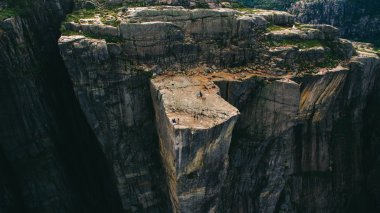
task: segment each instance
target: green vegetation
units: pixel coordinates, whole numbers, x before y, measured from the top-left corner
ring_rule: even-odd
[[[35,0],[5,0],[5,1],[9,8],[24,9],[33,5],[34,2],[38,2],[38,0],[37,1]]]
[[[0,21],[4,20],[11,17],[15,16],[19,13],[16,10],[7,8],[5,9],[0,10]]]
[[[241,9],[246,7],[242,4],[238,2],[232,2],[230,3],[232,8],[237,9]]]
[[[320,67],[334,68],[334,67],[338,66],[338,65],[341,61],[337,56],[331,53],[329,53],[325,55],[324,60],[322,63],[318,63],[317,66]]]
[[[196,6],[194,7],[199,8],[209,9],[210,8],[208,4],[209,3],[203,2],[196,2]]]
[[[79,23],[79,20],[82,19],[91,18],[95,16],[95,14],[99,13],[103,13],[104,12],[98,9],[83,9],[81,10],[75,11],[67,16],[66,21],[70,22],[74,22]]]
[[[323,46],[325,45],[319,40],[290,40],[274,41],[272,40],[267,42],[267,45],[271,47],[288,46],[296,46],[301,49],[305,49],[314,47]]]
[[[314,63],[310,63],[306,61],[303,61],[299,63],[299,69],[303,71],[303,76],[311,74],[318,72],[318,69],[321,68],[333,68],[337,67],[342,60],[340,59],[336,56],[331,53],[327,53],[324,57],[323,61],[322,62]]]
[[[66,22],[72,22],[79,23],[81,18],[82,19],[86,19],[95,17],[95,15],[99,14],[101,21],[105,24],[114,26],[118,26],[120,24],[120,20],[117,19],[117,11],[109,9],[84,9],[76,11],[75,11],[67,16]]]
[[[122,2],[124,3],[116,4],[110,4],[106,6],[109,9],[113,9],[118,8],[123,6],[128,7],[142,7],[155,6],[170,5],[166,3],[149,2]]]
[[[102,23],[106,24],[107,25],[115,26],[116,28],[120,23],[120,19],[119,21],[116,17],[112,16],[106,17],[108,16],[102,16],[101,19]]]
[[[275,25],[271,25],[269,26],[268,26],[267,30],[270,31],[279,31],[287,29],[290,29],[282,26]]]
[[[298,0],[239,0],[238,3],[245,6],[257,8],[268,9],[281,10],[285,10],[293,3],[297,1]]]
[[[33,5],[34,5],[40,1],[42,0],[4,0],[7,6],[8,7],[0,11],[0,20],[4,20],[3,19],[15,16],[22,16],[24,15],[33,9]]]
[[[5,2],[7,6],[7,8],[3,9],[0,10],[0,21],[1,21],[8,18],[21,15],[24,15],[32,8],[34,1],[28,0],[5,0]],[[39,0],[35,1],[38,2],[38,1]]]
[[[149,2],[127,2],[123,4],[128,7],[140,7],[153,6],[157,6],[160,4]]]
[[[244,7],[240,7],[238,8],[234,8],[237,10],[242,12],[255,13],[262,11],[259,9],[250,8]]]

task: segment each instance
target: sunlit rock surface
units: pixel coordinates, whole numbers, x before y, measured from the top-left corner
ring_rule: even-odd
[[[338,38],[336,28],[324,25],[305,25],[294,22],[294,16],[284,12],[244,9],[193,9],[169,6],[137,7],[117,7],[109,9],[79,11],[68,15],[61,28],[63,34],[58,43],[60,23],[71,4],[63,1],[34,1],[37,11],[22,17],[1,20],[0,29],[1,115],[3,119],[0,134],[0,167],[3,172],[0,178],[0,212],[7,212],[189,212],[371,212],[379,202],[378,171],[379,87],[379,63],[378,52],[371,45],[355,43]],[[86,8],[95,6],[87,3]]]
[[[218,87],[206,78],[196,77],[177,76],[175,77],[160,77],[156,78],[151,81],[151,92],[156,114],[156,123],[160,139],[160,144],[161,154],[167,174],[170,195],[173,205],[174,211],[183,212],[207,212],[215,208],[219,193],[224,181],[228,165],[228,152],[230,145],[232,133],[235,124],[239,113],[237,109],[221,98],[218,94],[219,90]]]
[[[97,136],[117,178],[116,184],[125,210],[137,211],[222,212],[270,212],[285,211],[296,212],[308,209],[312,212],[331,212],[350,208],[346,203],[365,193],[362,183],[365,175],[356,162],[365,162],[358,151],[349,155],[351,160],[346,160],[345,151],[364,146],[361,137],[357,135],[353,142],[335,144],[337,134],[342,134],[349,139],[352,132],[360,136],[363,122],[359,118],[364,116],[368,96],[371,92],[379,69],[379,58],[369,46],[355,44],[337,37],[337,28],[325,25],[302,25],[295,23],[291,15],[283,12],[222,9],[185,9],[181,7],[162,6],[130,8],[114,17],[121,22],[114,26],[102,22],[101,18],[93,17],[103,26],[117,27],[119,34],[88,30],[96,25],[88,22],[65,22],[66,29],[70,29],[72,35],[64,35],[59,39],[60,50],[74,85],[74,89],[89,124]],[[353,130],[345,133],[340,126],[341,119],[346,119]],[[353,190],[354,194],[341,194],[342,190]],[[351,182],[347,185],[337,185],[340,181]],[[347,170],[353,164],[356,169]]]

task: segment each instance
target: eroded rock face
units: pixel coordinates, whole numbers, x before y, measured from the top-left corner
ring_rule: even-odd
[[[151,92],[156,114],[156,122],[160,139],[160,144],[161,154],[167,174],[170,195],[174,212],[209,212],[215,208],[219,193],[224,181],[228,165],[228,152],[231,140],[232,132],[239,113],[237,109],[221,98],[218,94],[218,89],[215,84],[208,80],[194,77],[179,76],[171,78],[161,77],[156,78],[151,81]]]
[[[295,135],[293,130],[297,123],[297,117],[299,109],[300,97],[300,84],[288,79],[284,79],[280,80],[272,79],[267,80],[258,78],[248,79],[250,87],[247,88],[247,82],[229,82],[229,93],[228,100],[236,103],[235,99],[243,96],[235,94],[239,91],[248,91],[244,99],[240,99],[238,106],[241,111],[241,118],[236,126],[232,140],[233,145],[230,150],[230,165],[227,178],[222,193],[222,202],[219,203],[218,210],[224,212],[233,212],[237,211],[246,212],[278,212],[278,202],[282,192],[285,189],[287,177],[293,172],[293,148],[292,146]]]
[[[75,98],[72,90],[71,81],[65,69],[56,43],[60,34],[59,26],[64,17],[70,10],[70,1],[65,0],[43,1],[35,0],[31,8],[32,12],[26,10],[22,17],[14,17],[4,20],[0,20],[0,101],[1,105],[0,144],[0,211],[5,213],[12,212],[94,212],[98,211],[117,212],[121,211],[121,203],[110,172],[104,157],[98,146],[98,142],[91,131]]]
[[[290,183],[290,187],[294,194],[290,196],[294,201],[294,207],[300,211],[311,211],[311,209],[322,212],[333,212],[342,209],[346,211],[356,211],[363,208],[367,211],[375,211],[370,201],[356,200],[360,197],[368,196],[363,181],[363,168],[360,164],[366,162],[360,151],[353,151],[363,149],[364,135],[361,133],[364,121],[362,120],[365,101],[373,89],[375,77],[378,73],[379,57],[369,54],[361,53],[358,57],[354,57],[349,69],[338,69],[328,74],[301,82],[306,84],[301,93],[300,125],[297,131],[296,144],[298,151],[298,165]],[[352,194],[338,197],[337,194],[349,189]],[[311,190],[316,193],[311,197],[303,197],[304,193]],[[309,206],[308,210],[303,206],[303,202]],[[347,153],[352,153],[348,156],[344,157]]]
[[[379,69],[379,59],[376,54],[357,51],[350,41],[337,38],[337,28],[324,25],[298,25],[288,13],[268,11],[244,12],[227,9],[203,10],[166,7],[131,8],[116,15],[121,24],[113,27],[119,32],[118,37],[110,34],[101,39],[106,31],[98,34],[62,36],[59,42],[61,53],[74,85],[76,94],[89,124],[95,133],[116,175],[118,188],[124,209],[134,211],[215,212],[308,212],[327,212],[346,211],[356,195],[366,194],[362,181],[366,176],[359,166],[364,162],[360,149],[364,146],[361,134],[363,113]],[[79,34],[79,30],[94,29],[99,25],[106,26],[101,19],[94,17],[95,23],[64,23]],[[165,172],[161,172],[160,165],[164,167]]]
[[[61,52],[74,85],[74,90],[88,122],[98,139],[116,177],[116,184],[125,210],[136,211],[150,211],[155,212],[168,211],[165,198],[162,192],[164,178],[160,165],[157,136],[154,121],[153,106],[150,98],[149,81],[148,75],[142,72],[138,73],[126,65],[126,61],[115,59],[115,47],[111,44],[107,44],[104,40],[90,39],[80,36],[61,38],[60,43]]]
[[[333,25],[340,28],[342,35],[351,39],[368,40],[374,41],[378,37],[380,32],[379,29],[380,20],[378,16],[379,12],[378,13],[379,3],[376,1],[360,1],[338,0],[315,0],[307,1],[301,0],[303,1],[298,1],[289,8],[290,12],[295,15],[297,20],[304,23],[310,23],[315,24],[320,23]]]
[[[379,96],[379,59],[371,45],[355,44],[337,38],[335,28],[323,25],[302,26],[295,23],[292,15],[283,12],[188,9],[177,7],[124,8],[112,13],[114,22],[105,22],[106,17],[88,17],[65,24],[66,30],[82,35],[62,37],[59,42],[63,63],[56,42],[59,36],[59,24],[72,6],[71,0],[37,1],[33,2],[33,11],[14,18],[0,21],[0,146],[0,212],[201,212],[205,211],[232,212],[379,212]],[[352,29],[354,33],[364,32],[363,27],[375,30],[376,19],[360,19],[361,25]],[[85,8],[99,7],[103,1],[82,1]],[[169,1],[165,3],[186,5],[192,2]],[[156,101],[156,117],[151,97]],[[199,89],[206,99],[196,96]],[[332,11],[340,16],[339,6]],[[276,43],[272,43],[271,35],[276,36]],[[200,68],[199,72],[193,72],[192,67]],[[180,118],[174,126],[170,121]],[[337,60],[326,60],[337,55]],[[8,6],[0,2],[0,8]]]
[[[215,62],[219,64],[244,63],[254,58],[255,52],[260,52],[260,45],[257,40],[260,38],[256,35],[266,26],[266,22],[264,18],[256,16],[241,18],[236,16],[236,11],[224,9],[214,10],[208,10],[202,9],[190,10],[179,7],[165,7],[153,8],[131,8],[120,18],[122,22],[118,27],[120,32],[120,36],[115,36],[121,41],[115,46],[131,60],[136,60],[142,63],[158,65],[167,67],[175,63],[179,66],[184,66],[201,62]],[[79,24],[67,23],[65,28],[75,31],[83,30],[84,32],[95,33],[95,35],[104,36],[108,31],[102,31],[98,33],[91,28],[99,29],[98,24]],[[233,48],[233,51],[226,50],[225,48]],[[113,33],[107,35],[113,37]]]

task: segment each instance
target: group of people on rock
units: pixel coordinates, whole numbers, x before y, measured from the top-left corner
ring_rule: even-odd
[[[174,117],[172,120],[172,122],[174,125],[179,124],[179,118],[175,119]]]

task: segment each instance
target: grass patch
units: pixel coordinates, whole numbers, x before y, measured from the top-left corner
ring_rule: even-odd
[[[14,9],[9,8],[5,8],[5,9],[0,10],[0,21],[5,20],[5,19],[13,17],[18,15],[18,11]]]
[[[195,7],[198,8],[209,9],[210,8],[208,4],[209,3],[203,2],[196,2],[196,3]]]
[[[267,30],[270,31],[279,31],[288,29],[290,29],[282,26],[275,25],[271,25],[269,26],[268,26]]]
[[[243,4],[252,7],[261,8],[265,9],[280,10],[286,10],[291,4],[292,3],[296,2],[296,0],[240,0]]]
[[[96,14],[100,13],[98,14],[102,13],[102,11],[98,9],[80,9],[82,10],[75,11],[68,15],[66,19],[67,22],[72,22],[79,23],[80,19],[82,19],[93,18]]]
[[[7,7],[8,8],[1,9],[0,12],[0,21],[16,16],[24,16],[29,13],[34,11],[33,10],[34,6],[38,4],[38,3],[43,0],[2,0],[6,3]]]
[[[324,46],[324,44],[319,40],[310,40],[302,41],[292,40],[274,41],[273,42],[272,40],[267,42],[267,45],[271,47],[290,46],[295,46],[299,48],[300,49],[306,49],[320,46]]]
[[[161,3],[147,2],[126,2],[122,4],[128,7],[141,7],[154,6],[158,6],[169,5],[165,3]]]
[[[120,20],[119,20],[115,17],[111,16],[107,17],[108,16],[102,16],[101,19],[102,23],[108,25],[114,26],[115,27],[119,26],[120,22]],[[114,18],[111,18],[112,17]]]
[[[241,9],[245,8],[245,6],[239,2],[232,2],[230,3],[231,7],[232,8],[237,9]]]
[[[339,58],[331,53],[327,53],[325,57],[323,62],[322,63],[318,63],[317,66],[323,68],[334,68],[338,66],[338,64],[342,61]]]
[[[72,22],[79,23],[81,19],[86,19],[93,18],[96,16],[94,15],[99,15],[101,20],[103,24],[114,26],[116,27],[120,24],[120,20],[118,20],[117,15],[117,10],[107,9],[101,9],[95,8],[97,9],[84,9],[76,11],[75,11],[67,16],[66,21],[67,22]]]
[[[303,61],[299,63],[299,69],[303,71],[304,74],[312,74],[317,72],[319,68],[335,68],[343,61],[331,53],[329,53],[325,55],[323,60],[322,62],[314,63],[310,63],[306,61]]]
[[[234,8],[237,10],[241,12],[245,12],[254,14],[255,13],[261,12],[263,10],[253,8],[241,7],[239,8]]]

